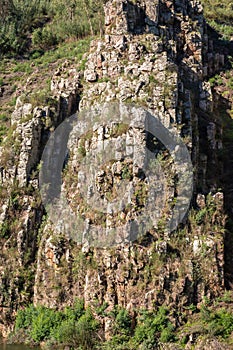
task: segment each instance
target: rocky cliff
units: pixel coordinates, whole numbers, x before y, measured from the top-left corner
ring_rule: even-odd
[[[182,322],[181,310],[190,305],[198,305],[207,297],[211,299],[221,294],[224,289],[226,281],[224,266],[225,223],[224,196],[220,189],[223,164],[219,155],[223,147],[221,115],[213,113],[215,106],[208,78],[223,68],[225,57],[217,49],[207,33],[207,28],[199,1],[193,0],[140,0],[136,1],[114,0],[105,4],[105,34],[102,38],[92,41],[84,72],[77,74],[76,67],[62,66],[52,78],[51,88],[54,98],[51,106],[35,106],[30,101],[26,103],[19,97],[11,120],[12,132],[1,149],[1,208],[0,307],[3,333],[11,326],[14,314],[20,307],[31,302],[57,308],[72,304],[76,297],[84,298],[86,305],[107,304],[110,311],[117,303],[133,313],[139,307],[152,308],[156,305],[168,305],[173,311],[173,321],[176,325]],[[39,194],[38,175],[42,153],[50,134],[56,127],[77,110],[87,116],[107,103],[119,107],[114,113],[119,113],[119,108],[141,107],[157,117],[162,125],[181,138],[189,151],[192,160],[194,177],[190,210],[177,229],[168,233],[164,228],[176,201],[176,171],[171,154],[141,126],[122,122],[95,126],[87,133],[71,139],[66,167],[63,174],[63,192],[74,211],[80,213],[89,226],[112,228],[120,227],[124,232],[127,223],[143,211],[148,193],[147,179],[137,166],[139,154],[137,147],[144,152],[148,147],[157,158],[166,179],[165,206],[157,223],[132,242],[120,241],[114,247],[94,246],[84,240],[76,242],[67,231],[58,230],[58,225],[47,217]],[[126,193],[129,198],[129,207],[124,206],[115,213],[110,210],[101,214],[87,206],[85,200],[91,189],[81,192],[82,184],[80,165],[84,157],[110,142],[116,146],[115,158],[100,169],[92,168],[100,197],[108,201],[118,197],[116,184],[125,179],[128,183]],[[119,143],[123,140],[136,146],[132,158],[122,157]],[[102,320],[106,338],[111,332],[111,318],[107,317]],[[156,211],[159,207],[159,200],[155,203]]]

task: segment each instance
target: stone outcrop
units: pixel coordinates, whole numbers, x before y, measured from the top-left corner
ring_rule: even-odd
[[[174,309],[174,323],[179,323],[180,311],[185,306],[192,304],[199,305],[206,296],[211,298],[217,296],[224,287],[224,218],[222,193],[218,192],[218,177],[215,172],[210,174],[210,169],[221,167],[214,152],[221,149],[221,126],[212,114],[213,103],[210,86],[204,79],[224,65],[224,56],[214,53],[212,43],[208,37],[200,3],[195,0],[170,1],[166,0],[112,0],[105,5],[105,36],[92,42],[83,76],[65,65],[53,76],[51,88],[56,99],[56,108],[33,107],[31,103],[23,104],[19,98],[12,120],[16,127],[15,136],[19,142],[14,161],[8,159],[2,164],[1,179],[3,184],[10,186],[17,180],[20,189],[31,184],[33,194],[38,188],[37,177],[33,180],[32,174],[39,162],[43,148],[48,138],[50,131],[76,110],[82,111],[94,108],[106,102],[117,102],[142,106],[158,117],[162,124],[176,135],[182,137],[192,157],[194,168],[194,194],[193,204],[199,208],[198,214],[191,213],[189,224],[167,236],[159,225],[134,243],[122,244],[117,247],[101,249],[78,245],[65,234],[58,231],[56,225],[46,220],[41,225],[43,210],[41,204],[32,205],[30,193],[21,204],[19,226],[15,225],[11,235],[6,233],[7,240],[14,240],[12,246],[17,257],[11,265],[9,279],[7,275],[6,259],[2,256],[0,276],[3,288],[1,292],[1,304],[14,311],[21,305],[32,299],[34,303],[54,307],[61,307],[71,303],[77,297],[84,298],[86,305],[106,302],[110,311],[117,303],[131,311],[139,307],[151,308],[155,305],[167,304]],[[108,128],[104,125],[92,130],[91,134],[73,141],[70,145],[70,156],[63,187],[71,204],[92,223],[96,220],[112,224],[117,220],[109,214],[99,219],[90,215],[77,195],[81,183],[78,176],[80,157],[96,149],[111,139],[115,142],[132,139],[144,149],[150,138],[140,127],[115,131],[114,125]],[[102,196],[113,191],[115,182],[124,178],[138,187],[141,196],[134,206],[143,206],[143,180],[141,174],[134,172],[133,163],[123,163],[120,155],[118,160],[96,174],[98,189]],[[16,274],[12,272],[15,268],[18,258],[22,269],[16,271],[21,278],[25,261],[34,268],[32,273],[35,279],[31,285],[30,293],[25,300],[22,296]],[[167,190],[167,197],[174,194],[175,190],[172,160],[164,155],[164,170],[168,179],[173,179]],[[1,218],[3,223],[19,209],[7,200],[2,208]],[[103,321],[106,337],[111,333],[111,320],[107,318]],[[133,213],[122,210],[119,220],[123,222]],[[28,250],[30,254],[29,260],[24,260],[24,252]],[[35,235],[39,236],[38,245],[34,246]],[[4,241],[4,255],[8,246]]]
[[[201,186],[205,194],[216,187],[215,180],[207,185],[206,180],[209,158],[204,149],[200,149],[199,139],[200,135],[199,122],[200,114],[207,116],[208,149],[221,148],[221,140],[217,138],[214,122],[209,115],[212,109],[212,98],[209,86],[203,79],[213,69],[208,54],[212,44],[208,40],[200,3],[196,1],[171,2],[167,1],[137,1],[136,3],[118,0],[107,3],[105,9],[105,20],[106,30],[104,38],[92,42],[84,74],[84,80],[80,110],[91,108],[105,102],[135,103],[148,109],[159,118],[165,127],[173,129],[174,133],[183,137],[193,157],[193,163],[200,171],[195,174],[195,195],[198,187],[197,181],[201,181]],[[224,274],[223,237],[221,229],[224,222],[221,212],[222,200],[218,201],[218,197],[209,199],[220,217],[215,231],[197,220],[186,230],[184,239],[177,235],[167,238],[162,231],[155,230],[148,239],[150,243],[135,243],[113,249],[70,248],[67,239],[60,262],[52,266],[47,247],[50,241],[50,237],[42,243],[41,252],[38,257],[38,266],[35,284],[34,302],[53,306],[55,298],[60,305],[72,296],[84,297],[86,304],[92,304],[95,299],[100,303],[107,302],[110,309],[119,304],[131,310],[140,305],[149,308],[156,304],[166,304],[176,308],[191,303],[200,304],[205,294],[211,297],[217,294],[224,286]],[[79,200],[75,202],[75,196],[82,183],[74,179],[78,172],[79,161],[77,155],[81,146],[85,154],[99,147],[98,142],[104,143],[114,131],[99,127],[88,139],[72,141],[70,151],[74,156],[70,160],[69,174],[73,180],[67,194],[71,202],[83,213],[82,204]],[[116,162],[114,166],[119,170],[108,175],[116,178],[122,176],[121,170]],[[53,291],[55,278],[60,286],[62,297]],[[101,185],[107,172],[97,173],[97,182]],[[200,210],[207,211],[206,197],[200,203]],[[105,321],[105,331],[107,335],[111,327],[111,322]],[[141,135],[136,142],[143,145],[145,135]],[[223,58],[216,54],[219,66],[223,63]],[[208,256],[208,266],[203,266],[203,258]],[[70,273],[65,289],[61,286]],[[57,237],[56,227],[52,226],[53,236]],[[130,137],[130,131],[125,131],[123,138]],[[103,221],[109,223],[108,214]],[[87,215],[88,221],[96,220]],[[136,131],[132,129],[131,132],[135,137]],[[128,215],[122,211],[122,216]],[[132,177],[134,183],[137,179]]]

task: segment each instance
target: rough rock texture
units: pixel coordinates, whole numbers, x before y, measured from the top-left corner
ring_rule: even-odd
[[[38,179],[39,163],[44,146],[52,130],[62,121],[77,109],[78,101],[76,82],[72,82],[67,88],[64,94],[61,89],[54,102],[57,108],[46,106],[39,106],[35,107],[30,103],[23,103],[24,96],[17,98],[16,107],[11,119],[11,133],[6,137],[0,150],[1,192],[1,208],[0,214],[1,236],[0,275],[0,304],[1,320],[0,329],[4,337],[11,328],[15,313],[18,308],[31,302],[33,297],[33,288],[35,276],[36,258],[43,214],[45,214],[39,193]]]
[[[193,162],[200,171],[196,173],[195,192],[200,189],[206,194],[211,190],[215,191],[217,178],[208,176],[209,162],[216,165],[217,160],[209,154],[212,150],[221,148],[221,141],[216,130],[216,125],[209,115],[212,109],[212,98],[209,85],[204,81],[204,77],[213,69],[209,53],[208,40],[200,4],[195,1],[174,2],[162,1],[139,1],[135,4],[125,1],[113,1],[107,3],[105,10],[106,33],[103,40],[97,40],[92,43],[85,70],[82,98],[80,102],[80,109],[84,110],[105,102],[118,101],[132,103],[149,108],[161,121],[167,127],[173,127],[175,132],[183,137],[193,156]],[[84,297],[86,304],[101,303],[105,300],[111,309],[115,304],[119,304],[131,310],[139,305],[149,308],[156,304],[164,303],[177,309],[190,303],[199,304],[205,295],[212,297],[218,294],[224,285],[223,218],[221,211],[223,201],[221,193],[209,199],[213,210],[207,222],[192,222],[191,227],[184,232],[167,238],[161,230],[156,230],[144,241],[133,244],[120,246],[116,249],[98,249],[71,247],[67,240],[60,240],[51,248],[51,237],[45,238],[41,244],[38,259],[35,286],[34,302],[52,306],[66,302],[75,296]],[[78,140],[70,146],[72,155],[68,173],[73,179],[70,189],[71,201],[82,213],[81,201],[75,202],[75,194],[81,183],[74,175],[79,173],[77,155],[82,143],[85,153],[98,147],[98,142],[105,142],[113,132],[100,127],[88,140]],[[208,116],[206,149],[200,145],[199,115]],[[205,195],[198,195],[200,208],[207,208]],[[223,62],[223,57],[216,55],[217,69]],[[105,325],[106,336],[111,328],[111,323],[106,320]],[[122,176],[121,169],[110,174],[114,177]],[[141,134],[138,139],[138,144],[143,144],[145,135]],[[106,176],[104,172],[97,176],[100,184],[105,181],[100,178]],[[54,226],[51,226],[53,237],[58,235]],[[54,291],[54,280],[61,289]],[[124,132],[126,138],[130,136],[130,130]],[[96,221],[86,213],[88,220]],[[136,135],[136,130],[131,130],[132,135]],[[108,214],[104,221],[109,222]],[[46,227],[45,234],[49,231]]]
[[[211,114],[213,106],[211,90],[205,78],[224,65],[224,57],[213,50],[213,44],[208,38],[200,3],[195,0],[168,1],[162,0],[142,0],[135,2],[124,0],[113,0],[105,5],[105,37],[92,43],[84,74],[84,82],[74,70],[68,70],[68,77],[63,77],[65,66],[53,77],[51,87],[57,99],[57,111],[18,102],[11,121],[18,126],[13,136],[20,142],[15,152],[15,160],[5,156],[1,169],[1,180],[6,189],[17,181],[18,189],[31,185],[32,192],[18,201],[19,194],[8,193],[2,207],[1,218],[3,225],[17,210],[20,214],[19,223],[13,225],[12,218],[3,236],[0,277],[2,286],[0,307],[4,318],[3,323],[7,326],[7,309],[10,313],[33,298],[33,303],[61,307],[71,303],[77,297],[84,298],[86,305],[108,303],[110,311],[116,303],[130,310],[140,307],[151,308],[155,305],[167,304],[174,309],[174,323],[178,323],[180,311],[184,305],[201,303],[205,296],[212,298],[220,293],[224,286],[224,231],[223,194],[217,191],[221,167],[216,154],[221,148],[221,123]],[[37,190],[37,176],[33,181],[32,170],[36,169],[45,143],[51,130],[79,107],[82,111],[104,102],[132,103],[147,108],[160,119],[164,126],[172,128],[174,133],[182,137],[190,152],[194,167],[194,204],[200,208],[198,216],[191,211],[189,224],[169,236],[165,235],[162,227],[153,228],[144,238],[132,244],[120,245],[116,248],[100,249],[78,245],[65,234],[60,234],[52,223],[45,221],[38,232],[43,210],[37,202],[32,210],[31,198]],[[90,220],[95,221],[82,207],[82,202],[75,198],[75,192],[80,182],[77,177],[79,162],[77,155],[80,146],[85,154],[98,147],[98,141],[113,139],[134,137],[139,145],[149,141],[143,130],[123,130],[119,136],[113,130],[99,127],[87,139],[79,140],[70,145],[69,171],[64,177],[64,187],[71,202]],[[30,288],[34,286],[27,295],[25,271],[21,265],[25,264],[25,252],[30,251],[27,262],[32,272]],[[124,162],[115,162],[111,171],[107,173],[112,179],[123,178]],[[100,191],[106,192],[106,186],[113,190],[113,183],[103,181],[106,172],[97,175]],[[172,165],[165,156],[164,169],[171,178]],[[106,338],[111,330],[111,319],[104,319]],[[7,267],[10,258],[6,256],[10,247],[16,253]],[[139,176],[129,174],[130,182],[140,182]],[[123,211],[120,220],[124,220],[128,213]],[[36,244],[34,235],[38,235],[38,244]],[[21,284],[16,278],[21,278]]]

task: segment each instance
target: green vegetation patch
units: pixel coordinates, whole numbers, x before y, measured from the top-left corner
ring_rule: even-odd
[[[210,26],[214,28],[215,30],[221,34],[224,39],[229,40],[232,38],[233,34],[233,1],[229,0],[203,0],[200,2],[202,2],[204,9],[204,14],[206,19]]]
[[[8,0],[6,1],[0,0],[0,54],[10,56],[24,55],[30,52],[35,56],[40,55],[40,51],[46,51],[65,41],[72,39],[79,39],[91,35],[102,33],[103,29],[104,16],[103,5],[105,1],[97,0],[75,0],[71,1],[63,0],[58,1],[56,0],[49,1],[43,0]]]
[[[24,309],[18,311],[15,324],[15,335],[20,331],[24,331],[27,336],[27,340],[32,343],[39,343],[43,341],[47,341],[50,343],[64,343],[71,346],[79,345],[83,349],[89,349],[93,348],[96,340],[96,332],[99,327],[99,323],[93,316],[89,308],[85,310],[83,300],[77,300],[72,307],[67,307],[60,311],[41,306],[36,306],[30,305]]]
[[[183,314],[183,321],[180,319],[178,327],[175,321],[176,316],[176,311],[163,306],[156,307],[152,310],[140,309],[130,312],[124,308],[117,305],[111,310],[108,305],[105,301],[101,306],[97,299],[91,310],[89,307],[85,309],[83,300],[77,299],[73,306],[68,306],[61,310],[52,309],[42,306],[36,306],[31,305],[18,311],[16,318],[14,333],[12,337],[16,339],[23,336],[30,343],[38,344],[44,341],[49,348],[53,348],[58,345],[68,345],[73,349],[86,350],[97,349],[101,350],[146,349],[155,349],[160,348],[161,344],[168,343],[173,344],[175,348],[186,345],[190,336],[195,335],[195,339],[212,339],[214,338],[220,342],[230,343],[233,327],[232,295],[228,292],[211,304],[210,300],[206,298],[204,302],[199,308],[195,305],[191,304],[184,307]],[[104,319],[108,319],[111,325],[110,330],[110,338],[106,341],[103,336],[104,324]]]

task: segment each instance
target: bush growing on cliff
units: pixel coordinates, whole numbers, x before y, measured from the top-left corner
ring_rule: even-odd
[[[30,331],[30,336],[34,342],[38,343],[49,338],[52,332],[57,326],[59,324],[62,322],[63,315],[59,312],[48,308],[43,307],[39,307],[37,310],[37,315],[34,316],[32,320],[31,330]]]
[[[138,346],[141,345],[143,349],[153,349],[157,346],[158,342],[167,342],[175,340],[174,330],[175,328],[170,321],[168,315],[168,309],[161,306],[156,313],[144,310],[138,318],[138,323],[135,330],[135,334],[133,339],[133,343]]]
[[[64,320],[52,335],[57,342],[71,346],[79,346],[82,350],[94,349],[97,337],[97,332],[99,325],[97,321],[93,316],[89,308],[75,323],[72,319]]]
[[[126,309],[115,309],[113,332],[113,335],[110,341],[100,347],[100,349],[104,349],[108,350],[113,349],[119,350],[132,349],[151,350],[156,348],[160,342],[165,343],[175,341],[175,328],[169,320],[169,313],[167,308],[161,306],[157,312],[145,310],[141,310],[136,320],[136,327],[133,329],[132,325],[133,321]]]
[[[112,338],[106,342],[100,341],[102,332],[99,323],[93,315],[90,309],[84,309],[84,304],[82,300],[77,300],[72,307],[67,307],[60,311],[53,310],[42,306],[35,307],[32,305],[18,312],[16,319],[15,330],[17,336],[17,331],[20,338],[26,336],[28,341],[34,343],[40,343],[42,340],[52,347],[59,344],[65,345],[82,350],[91,350],[95,349],[104,350],[134,350],[138,349],[145,350],[153,350],[158,348],[161,343],[178,343],[178,336],[182,335],[181,342],[187,342],[190,334],[195,334],[198,336],[205,336],[221,340],[229,341],[230,337],[233,332],[233,312],[223,307],[218,307],[218,304],[204,303],[200,309],[195,308],[195,312],[187,323],[182,326],[182,329],[176,329],[169,319],[169,311],[166,307],[160,306],[157,311],[138,310],[138,316],[134,319],[126,309],[117,306],[111,311],[104,314],[112,319]]]
[[[63,317],[62,313],[42,306],[35,307],[31,305],[23,310],[19,310],[17,314],[15,327],[16,331],[20,329],[25,329],[28,334],[30,339],[37,343],[49,338],[50,335],[54,328],[61,322]]]
[[[224,339],[226,339],[232,334],[233,330],[233,313],[223,308],[215,311],[205,306],[204,305],[201,309],[201,315],[203,324],[203,328],[205,328],[207,332],[211,334],[211,335],[218,336]]]
[[[89,308],[85,310],[83,300],[77,300],[72,307],[66,307],[63,311],[59,311],[42,306],[36,306],[31,305],[24,309],[18,311],[15,326],[15,333],[20,332],[22,329],[27,334],[29,342],[39,343],[43,341],[48,341],[51,343],[59,343],[72,346],[80,346],[82,350],[94,349],[99,325],[97,321],[93,316]]]
[[[16,331],[20,329],[29,329],[32,323],[32,319],[37,315],[37,310],[33,305],[29,305],[27,308],[19,310],[17,313],[16,321],[15,323],[15,327]]]
[[[117,308],[117,313],[116,313],[114,329],[115,334],[119,334],[128,335],[130,334],[131,326],[131,322],[132,324],[131,318],[127,310],[123,308]]]
[[[0,0],[0,49],[1,53],[6,54],[12,53],[21,54],[27,49],[29,42],[29,36],[32,31],[34,27],[42,26],[46,21],[47,12],[46,14],[47,1],[43,0],[38,1],[36,0]]]

